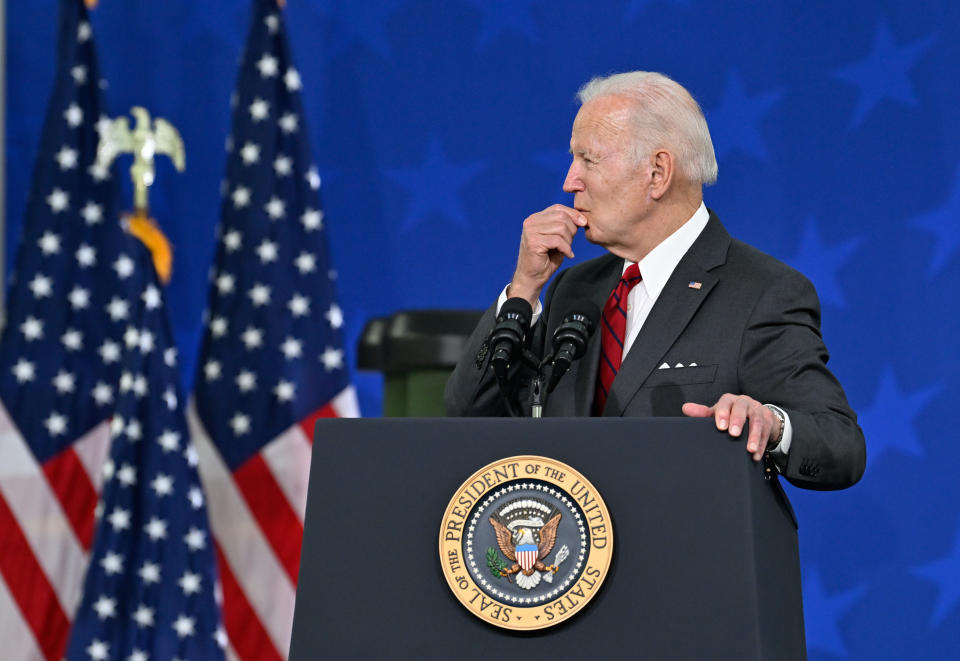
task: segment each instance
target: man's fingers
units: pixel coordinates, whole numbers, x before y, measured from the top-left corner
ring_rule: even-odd
[[[723,395],[712,408],[714,413],[716,428],[722,431],[727,430],[730,424],[731,410],[736,398],[728,393]]]
[[[563,237],[554,235],[544,236],[542,245],[546,248],[548,253],[551,251],[557,251],[572,259],[574,256],[570,242]]]
[[[754,461],[759,461],[762,457],[766,448],[767,440],[769,433],[770,422],[764,414],[768,410],[764,407],[760,406],[753,409],[750,416],[750,430],[747,442],[747,451],[752,453]]]
[[[690,402],[684,404],[682,408],[684,414],[693,417],[714,416],[717,428],[721,430],[729,429],[730,436],[739,437],[745,424],[749,421],[749,432],[746,442],[746,448],[756,462],[763,458],[771,434],[775,429],[774,414],[767,408],[749,396],[727,393],[722,395],[714,406],[710,407]]]
[[[709,417],[713,415],[713,408],[704,405],[691,402],[683,404],[682,409],[683,414],[689,417]]]
[[[587,221],[585,216],[575,209],[561,204],[555,204],[543,211],[545,212],[552,211],[561,213],[570,219],[577,225],[582,227],[586,225]]]
[[[730,409],[729,426],[729,432],[731,436],[739,437],[747,419],[749,403],[745,398],[737,398],[733,403]]]

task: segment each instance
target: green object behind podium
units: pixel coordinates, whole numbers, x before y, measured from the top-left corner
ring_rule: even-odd
[[[389,317],[376,318],[368,322],[358,344],[358,369],[381,371],[384,375],[384,395],[383,416],[388,417],[435,417],[444,415],[443,392],[447,378],[456,364],[465,343],[482,315],[482,310],[417,310],[398,312]]]

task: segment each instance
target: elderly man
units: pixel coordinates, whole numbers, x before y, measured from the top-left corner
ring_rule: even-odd
[[[826,367],[828,356],[819,331],[819,305],[815,290],[805,277],[775,259],[729,236],[716,215],[702,204],[702,186],[716,181],[717,165],[706,121],[696,101],[681,85],[658,73],[630,72],[592,80],[578,92],[582,105],[574,122],[570,144],[572,160],[563,188],[574,195],[573,206],[554,205],[524,220],[516,271],[509,285],[481,320],[446,387],[445,400],[449,415],[505,415],[485,342],[507,297],[525,298],[535,310],[529,348],[537,355],[549,354],[554,331],[579,300],[592,300],[604,313],[582,359],[575,363],[545,404],[544,415],[665,416],[713,417],[718,428],[738,438],[749,421],[745,449],[758,461],[767,453],[794,485],[817,489],[843,488],[857,482],[865,467],[865,440],[838,381]],[[580,227],[588,240],[609,250],[608,254],[557,273],[540,306],[540,293],[567,256],[572,259],[571,241]]]

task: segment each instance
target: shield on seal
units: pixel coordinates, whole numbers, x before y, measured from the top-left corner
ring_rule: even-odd
[[[516,546],[516,555],[517,561],[523,570],[530,571],[536,562],[538,554],[538,546],[531,544],[525,544]]]

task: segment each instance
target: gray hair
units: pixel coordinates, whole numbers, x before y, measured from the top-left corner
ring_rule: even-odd
[[[676,152],[678,170],[687,178],[707,185],[716,182],[718,170],[714,149],[705,118],[699,105],[686,89],[665,75],[654,72],[635,71],[594,78],[580,88],[577,97],[582,104],[602,96],[621,96],[632,100],[631,122],[635,132],[634,157],[638,162],[657,148],[668,147]]]

